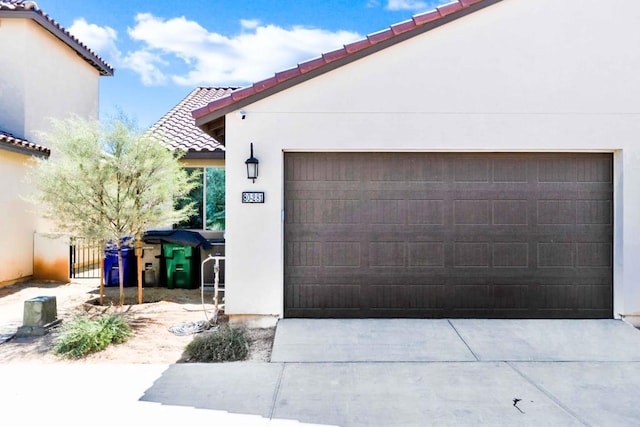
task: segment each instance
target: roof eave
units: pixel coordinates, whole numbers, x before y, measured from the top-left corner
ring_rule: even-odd
[[[192,111],[196,126],[207,132],[207,124],[239,109],[311,79],[341,67],[350,63],[427,32],[497,3],[504,0],[459,0],[466,7],[444,15],[435,20],[427,22],[409,30],[399,33],[363,48],[321,65],[303,73],[291,73],[292,77],[281,80],[275,85],[262,89],[259,84],[278,77],[273,77],[243,89],[254,92],[249,95],[242,95],[242,89],[235,93],[239,98],[234,101],[234,93],[229,95],[230,99],[223,106],[211,110],[208,106]],[[393,31],[395,27],[392,27],[381,32]],[[316,60],[311,60],[301,66]],[[376,33],[368,37],[375,37]],[[442,8],[447,8],[445,4]]]
[[[204,160],[202,159],[211,160],[225,160],[225,152],[221,150],[210,151],[200,150],[202,151],[190,150],[180,159],[189,160]]]
[[[54,25],[47,19],[43,15],[32,10],[0,10],[0,18],[6,18],[15,19],[19,18],[28,19],[32,19],[72,49],[85,60],[98,70],[101,76],[114,76],[114,68],[105,63],[101,58],[79,43],[59,28]]]
[[[3,150],[25,155],[28,155],[33,157],[48,158],[50,157],[50,151],[46,150],[40,150],[28,147],[4,142],[0,140],[0,150]]]

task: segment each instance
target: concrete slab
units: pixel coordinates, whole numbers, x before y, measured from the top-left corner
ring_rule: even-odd
[[[187,406],[203,409],[221,410],[238,414],[255,415],[269,419],[271,414],[273,403],[282,372],[284,366],[276,364],[244,363],[225,363],[221,364],[183,364],[171,365],[142,396],[141,400],[175,406]]]
[[[582,425],[639,425],[640,407],[636,403],[640,390],[640,362],[475,362],[348,363],[265,363],[183,364],[176,365],[55,363],[51,364],[0,364],[2,414],[7,419],[18,419],[55,426],[75,427],[86,426],[88,419],[96,427],[112,427],[114,410],[121,419],[143,419],[150,425],[299,426],[322,426],[502,425],[561,426]]]
[[[476,359],[447,320],[397,319],[281,319],[277,326],[271,358],[271,362],[385,362],[389,361],[404,362],[433,361],[475,361]]]
[[[510,364],[546,393],[582,420],[585,425],[602,426],[607,425],[614,426],[630,426],[640,424],[640,406],[637,399],[640,394],[640,364],[631,362],[603,362],[531,363],[511,362]]]
[[[363,426],[485,425],[560,425],[564,426],[581,425],[580,421],[563,409],[505,363],[361,363],[305,364],[286,364],[273,415],[274,420],[292,419],[307,423],[320,423],[324,425]],[[520,399],[516,407],[513,399]]]
[[[477,357],[482,361],[640,361],[640,331],[620,320],[494,320],[468,319],[451,319],[451,323],[461,337]]]

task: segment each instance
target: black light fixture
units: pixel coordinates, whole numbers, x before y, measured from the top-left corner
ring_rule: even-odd
[[[253,150],[253,143],[251,143],[250,147],[250,156],[245,162],[247,169],[247,178],[252,180],[255,184],[255,181],[258,176],[258,170],[259,160],[254,157]]]

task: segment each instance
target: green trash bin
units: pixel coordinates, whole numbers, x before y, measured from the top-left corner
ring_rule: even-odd
[[[193,261],[193,248],[189,246],[185,246],[177,244],[163,244],[163,255],[166,265],[166,270],[167,286],[169,289],[176,288],[185,288],[189,289],[194,288]]]

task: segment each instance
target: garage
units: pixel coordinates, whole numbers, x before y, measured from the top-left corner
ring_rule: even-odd
[[[284,317],[331,318],[612,318],[613,314],[613,155],[606,153],[334,153],[287,152],[284,156],[285,237],[284,242]]]

